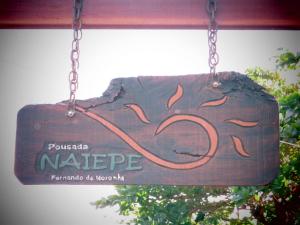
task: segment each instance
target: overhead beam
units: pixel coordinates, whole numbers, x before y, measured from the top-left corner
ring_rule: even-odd
[[[128,28],[145,29],[149,28],[158,29],[203,29],[207,28],[208,20],[206,9],[206,0],[85,0],[83,8],[83,28]],[[300,30],[300,0],[294,0],[284,1],[282,0],[219,0],[217,6],[217,14],[216,18],[220,29],[288,29],[292,30],[296,29]],[[72,0],[65,1],[59,0],[44,1],[38,0],[2,0],[0,3],[0,28],[71,28],[72,18]]]

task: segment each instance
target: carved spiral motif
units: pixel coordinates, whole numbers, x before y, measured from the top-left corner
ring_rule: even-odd
[[[213,158],[218,148],[219,138],[216,128],[211,123],[201,116],[188,114],[179,114],[173,115],[167,118],[158,125],[154,135],[158,135],[169,127],[176,123],[186,121],[191,122],[198,125],[204,129],[208,136],[209,142],[209,148],[206,154],[194,161],[181,163],[175,162],[160,158],[144,147],[139,144],[135,139],[112,122],[101,116],[93,112],[87,111],[83,108],[76,106],[76,110],[88,117],[100,123],[127,144],[134,150],[142,155],[149,160],[158,165],[164,167],[171,169],[176,169],[180,170],[193,169],[204,165]],[[150,121],[141,107],[137,104],[126,104],[125,106],[133,111],[142,122],[146,124],[150,124]],[[232,139],[235,149],[240,156],[245,157],[250,157],[250,154],[246,150],[243,143],[240,138],[232,135]],[[182,85],[178,84],[176,92],[168,99],[167,105],[168,109],[183,97],[183,89]],[[244,127],[253,127],[257,125],[257,122],[252,122],[235,119],[230,119],[225,121],[225,122]],[[223,105],[228,100],[228,96],[225,96],[220,99],[213,100],[202,104],[200,107],[213,107]]]

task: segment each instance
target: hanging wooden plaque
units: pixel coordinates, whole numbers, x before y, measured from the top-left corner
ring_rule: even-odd
[[[77,102],[76,108],[77,112],[75,118],[69,119],[65,116],[66,104],[62,103],[51,105],[29,105],[21,109],[18,115],[15,163],[15,174],[23,184],[160,184],[183,185],[257,185],[269,183],[277,174],[279,166],[279,123],[277,102],[258,85],[245,76],[234,72],[219,74],[222,86],[216,89],[207,85],[208,75],[193,75],[169,77],[163,76],[148,76],[133,78],[120,78],[112,80],[109,87],[102,97]]]

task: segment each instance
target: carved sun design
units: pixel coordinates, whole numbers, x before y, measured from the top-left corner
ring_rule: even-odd
[[[134,150],[138,152],[146,158],[156,164],[171,169],[193,169],[202,166],[214,157],[218,147],[219,137],[216,128],[207,120],[201,116],[188,114],[175,114],[167,118],[160,123],[157,128],[154,135],[158,135],[171,125],[179,122],[186,121],[192,122],[200,126],[204,129],[208,136],[210,144],[208,152],[197,160],[184,163],[179,163],[160,158],[141,145],[127,133],[111,122],[102,116],[90,111],[87,111],[83,108],[77,106],[76,109],[90,118],[95,120],[104,126],[130,146]],[[125,104],[126,107],[132,110],[143,123],[147,124],[151,123],[143,109],[137,104]],[[231,135],[231,138],[235,149],[238,154],[243,157],[251,157],[247,150],[246,150],[242,141],[239,137]],[[175,93],[171,95],[167,102],[168,110],[183,97],[184,90],[181,84],[178,84]],[[222,98],[206,102],[200,105],[200,107],[213,107],[223,105],[230,98],[227,96],[223,96]],[[230,119],[223,122],[234,124],[243,127],[253,127],[257,126],[258,122],[248,121],[244,121],[236,119]]]

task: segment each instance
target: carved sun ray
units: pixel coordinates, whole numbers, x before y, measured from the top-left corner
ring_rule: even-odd
[[[200,105],[200,107],[204,107],[217,106],[222,105],[227,101],[229,97],[227,96],[225,96],[220,99],[215,100],[206,102]]]
[[[125,106],[130,109],[133,110],[140,120],[145,123],[150,123],[150,121],[147,117],[143,110],[139,105],[135,104],[126,104]]]
[[[235,119],[229,119],[231,120],[227,120],[224,122],[230,123],[241,126],[242,127],[254,127],[259,123],[257,122],[250,121],[246,121]]]
[[[241,156],[245,157],[249,157],[250,155],[246,150],[244,147],[243,143],[240,138],[239,138],[235,136],[231,136],[232,138],[232,140],[234,144],[235,149]]]
[[[169,98],[167,105],[169,110],[183,95],[183,87],[179,84],[178,83],[177,88],[176,92]]]

